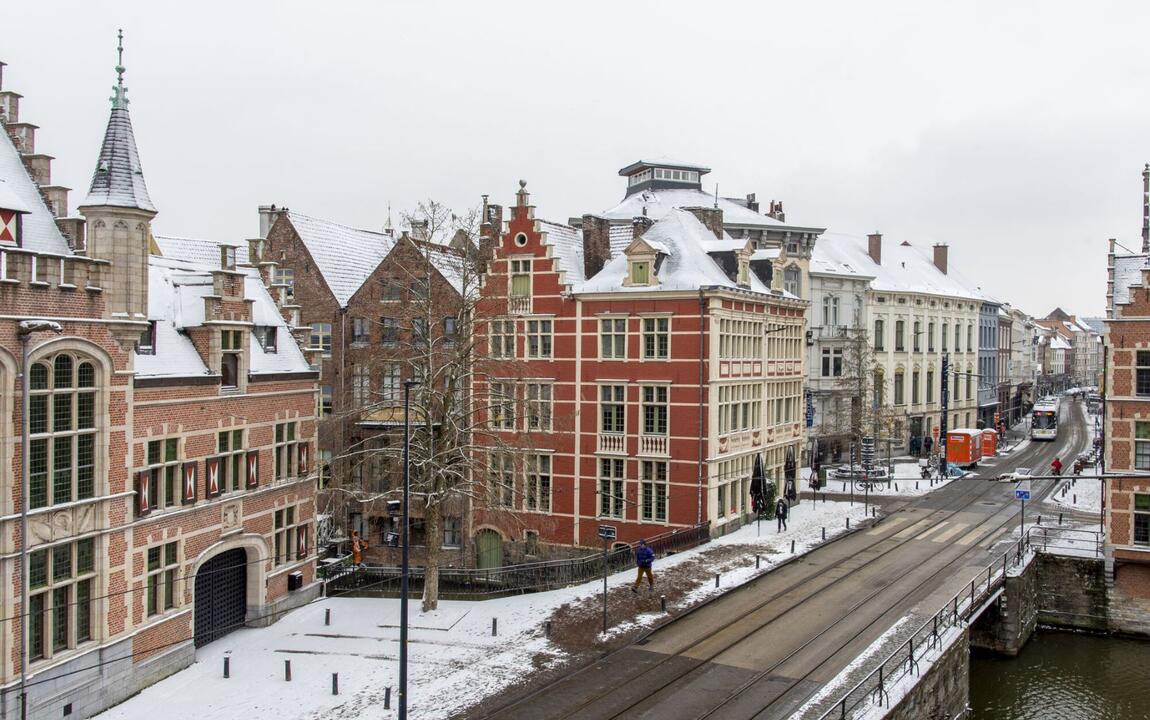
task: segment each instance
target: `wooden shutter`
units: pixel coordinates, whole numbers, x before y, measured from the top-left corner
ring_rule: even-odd
[[[250,450],[247,454],[246,458],[247,470],[247,488],[253,488],[259,485],[259,450]]]
[[[136,506],[137,516],[142,517],[150,513],[152,509],[152,499],[150,495],[150,471],[144,470],[136,473]]]
[[[192,504],[196,502],[197,496],[197,462],[185,462],[182,466],[182,500],[183,504]]]

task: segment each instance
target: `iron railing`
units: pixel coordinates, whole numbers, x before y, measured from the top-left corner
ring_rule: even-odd
[[[604,554],[593,553],[582,557],[544,561],[492,568],[440,568],[438,572],[439,596],[445,599],[468,599],[551,590],[585,582],[602,577],[604,570]],[[397,594],[401,568],[388,566],[362,566],[347,565],[329,571],[325,588],[327,596],[350,595],[383,595]],[[652,537],[646,542],[658,556],[670,554],[706,543],[710,540],[709,521],[692,527],[673,530]],[[626,544],[606,554],[607,573],[619,572],[634,566],[634,548]],[[411,593],[422,592],[425,576],[425,567],[412,567],[409,572],[409,587]]]
[[[918,673],[921,664],[927,661],[926,655],[933,650],[943,650],[943,637],[947,631],[969,621],[976,609],[989,600],[1003,584],[1010,569],[1021,565],[1028,548],[1027,538],[1019,540],[997,560],[973,578],[968,585],[918,628],[896,650],[891,653],[870,673],[819,716],[817,720],[846,720],[860,715],[873,705],[890,706],[890,689],[911,673]]]
[[[1104,533],[1098,530],[1089,530],[1078,527],[1044,526],[1033,526],[1027,529],[1027,544],[1037,552],[1061,555],[1069,555],[1081,557],[1103,557]]]

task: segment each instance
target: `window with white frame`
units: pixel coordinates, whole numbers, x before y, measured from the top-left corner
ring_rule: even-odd
[[[278,327],[274,326],[257,326],[253,328],[253,332],[263,352],[271,354],[277,353],[278,349]]]
[[[30,474],[29,508],[37,508],[91,498],[95,495],[95,481],[98,391],[95,365],[82,357],[66,353],[61,353],[34,363],[29,370],[29,470]]]
[[[911,404],[917,404],[920,402],[920,372],[917,370],[913,370],[911,377]]]
[[[366,365],[358,364],[352,367],[351,380],[351,395],[353,405],[361,408],[371,403],[371,391],[370,370]]]
[[[600,359],[626,359],[626,318],[601,318],[599,322],[599,335]]]
[[[719,386],[719,434],[723,435],[758,428],[761,424],[762,385],[758,383],[751,384],[732,384]]]
[[[526,325],[527,357],[531,358],[548,359],[552,357],[553,328],[553,321],[549,319],[528,319]]]
[[[389,362],[382,365],[381,376],[380,394],[382,402],[388,402],[395,403],[402,400],[402,364],[397,362]]]
[[[443,521],[443,547],[459,547],[462,542],[462,518],[458,517],[445,517]]]
[[[784,269],[783,278],[784,290],[789,293],[797,297],[801,297],[801,272],[798,267],[791,266]]]
[[[494,429],[515,430],[515,390],[513,382],[494,380],[489,383],[490,426]]]
[[[942,323],[941,338],[941,350],[945,353],[948,349],[948,340],[949,324],[945,322]]]
[[[822,377],[841,377],[843,373],[843,349],[839,348],[823,348],[821,351],[821,373]]]
[[[28,554],[29,572],[28,642],[29,660],[34,661],[50,658],[93,639],[93,610],[95,573],[94,552],[94,539],[89,538],[34,551]]]
[[[1135,493],[1134,497],[1133,510],[1133,545],[1150,545],[1150,494]]]
[[[644,521],[657,522],[667,522],[667,517],[668,475],[667,477],[668,464],[664,461],[657,461],[645,460],[640,462],[640,519]]]
[[[834,328],[839,326],[839,300],[838,296],[828,295],[823,297],[823,326],[829,328]]]
[[[1150,422],[1135,422],[1135,429],[1134,465],[1135,469],[1144,470],[1150,470]]]
[[[600,390],[600,433],[621,434],[625,432],[625,403],[626,385],[601,385]]]
[[[404,286],[401,280],[395,278],[385,277],[380,279],[380,284],[381,302],[392,302],[402,300]]]
[[[954,338],[954,351],[957,352],[961,351],[960,344],[960,332],[961,328],[957,321],[954,326],[955,333]],[[968,331],[967,342],[967,350],[969,353],[972,349],[971,340],[971,335]]]
[[[662,317],[648,317],[642,319],[643,353],[643,359],[658,360],[669,358],[670,324],[670,318]]]
[[[599,458],[599,515],[603,517],[624,518],[625,500],[625,461],[620,458]]]
[[[515,321],[507,319],[497,320],[490,321],[489,327],[490,333],[490,353],[492,358],[505,359],[514,359],[516,355],[516,344]]]
[[[896,320],[895,325],[895,351],[905,351],[905,321],[901,320]]]
[[[273,277],[273,284],[284,286],[285,301],[294,299],[294,271],[292,268],[276,267]]]
[[[760,359],[763,355],[764,330],[763,323],[759,321],[736,319],[721,319],[719,324],[720,334],[720,358],[741,359]],[[767,338],[775,338],[774,333]],[[780,357],[772,353],[770,357]]]
[[[525,393],[527,405],[526,410],[526,426],[528,430],[550,431],[552,427],[552,393],[553,387],[552,383],[528,382],[525,386]]]
[[[320,402],[320,414],[323,416],[328,416],[332,414],[333,410],[333,387],[330,385],[321,385]]]
[[[876,319],[874,323],[874,331],[873,346],[875,351],[882,351],[884,348],[884,338],[885,324],[882,319]]]
[[[512,259],[510,262],[510,273],[509,294],[513,297],[528,297],[531,293],[531,259]]]
[[[245,460],[247,449],[244,439],[244,432],[242,428],[219,431],[217,435],[217,451],[220,455],[219,471],[220,475],[220,492],[237,491],[245,487],[246,483],[246,471],[247,465]]]
[[[1146,396],[1150,396],[1150,351],[1135,351],[1135,395],[1141,397]]]
[[[915,321],[913,324],[913,334],[912,341],[913,351],[918,352],[921,350],[921,343],[920,339],[921,335],[921,322]]]
[[[551,512],[551,456],[546,454],[536,454],[528,456],[527,463],[526,485],[524,500],[524,509],[533,512]]]
[[[368,319],[364,317],[352,317],[352,333],[351,342],[354,344],[368,344],[370,341],[370,328]]]
[[[496,508],[511,508],[513,504],[515,487],[514,464],[512,456],[506,453],[489,453],[489,470],[487,499],[489,507]]]
[[[380,341],[382,346],[388,347],[397,345],[399,341],[399,319],[395,317],[385,317],[380,317]]]
[[[641,388],[642,433],[646,435],[656,435],[665,436],[668,431],[668,417],[669,413],[668,394],[668,387],[664,385],[648,385]]]
[[[235,330],[220,330],[221,348],[221,364],[220,368],[221,382],[224,387],[234,388],[239,386],[242,363],[243,339],[243,331]]]
[[[177,603],[176,583],[179,575],[178,542],[175,541],[147,548],[147,562],[146,607],[148,616],[154,616],[176,607]]]
[[[308,556],[307,531],[307,526],[302,517],[302,505],[296,506],[292,505],[276,510],[274,516],[274,565],[280,565],[304,559]]]
[[[901,370],[897,370],[894,375],[894,404],[899,405],[905,404],[904,387],[905,373]]]
[[[314,350],[319,350],[326,355],[330,354],[332,349],[332,342],[331,337],[332,327],[331,323],[314,322],[310,324],[309,349]]]
[[[935,324],[933,321],[928,323],[927,338],[927,348],[928,352],[934,352],[935,348]]]
[[[167,438],[165,439],[148,441],[146,449],[148,480],[149,504],[152,508],[160,508],[174,506],[178,499],[181,461],[178,438]]]
[[[932,403],[934,399],[935,375],[933,370],[927,370],[926,375],[926,403]]]
[[[274,460],[275,480],[296,477],[299,468],[298,463],[299,457],[297,435],[297,421],[276,423],[274,435]]]

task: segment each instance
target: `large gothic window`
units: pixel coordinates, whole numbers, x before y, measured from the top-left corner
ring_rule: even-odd
[[[69,353],[61,353],[34,363],[29,370],[30,495],[29,507],[33,509],[90,498],[95,495],[95,462],[97,439],[97,377],[95,364],[91,361]]]

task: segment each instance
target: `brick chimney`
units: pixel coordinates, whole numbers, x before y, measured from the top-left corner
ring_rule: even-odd
[[[582,216],[582,226],[584,253],[584,270],[586,278],[590,278],[599,272],[610,258],[610,224],[609,219],[588,214]]]
[[[768,216],[781,222],[785,222],[785,214],[782,201],[775,201],[773,200],[769,202],[769,208],[767,214]]]
[[[876,232],[867,235],[868,241],[868,254],[875,263],[881,265],[882,245],[882,237],[881,233]]]
[[[639,238],[653,225],[653,221],[646,215],[634,217],[632,221],[633,235],[632,234],[633,239]]]
[[[479,232],[479,245],[478,272],[486,272],[488,264],[493,257],[495,248],[498,244],[503,225],[503,206],[496,204],[488,203],[488,195],[482,195],[482,215]]]
[[[269,231],[278,218],[286,209],[279,209],[275,204],[270,205],[262,205],[258,207],[259,219],[259,237],[266,239]]]
[[[948,246],[943,243],[933,244],[933,260],[934,264],[943,274],[947,274],[948,264]]]
[[[758,212],[760,207],[756,197],[756,193],[750,193],[746,195],[746,207],[754,212]]]
[[[715,235],[717,239],[722,239],[723,233],[723,214],[721,209],[713,207],[687,207],[682,209],[690,212]]]

